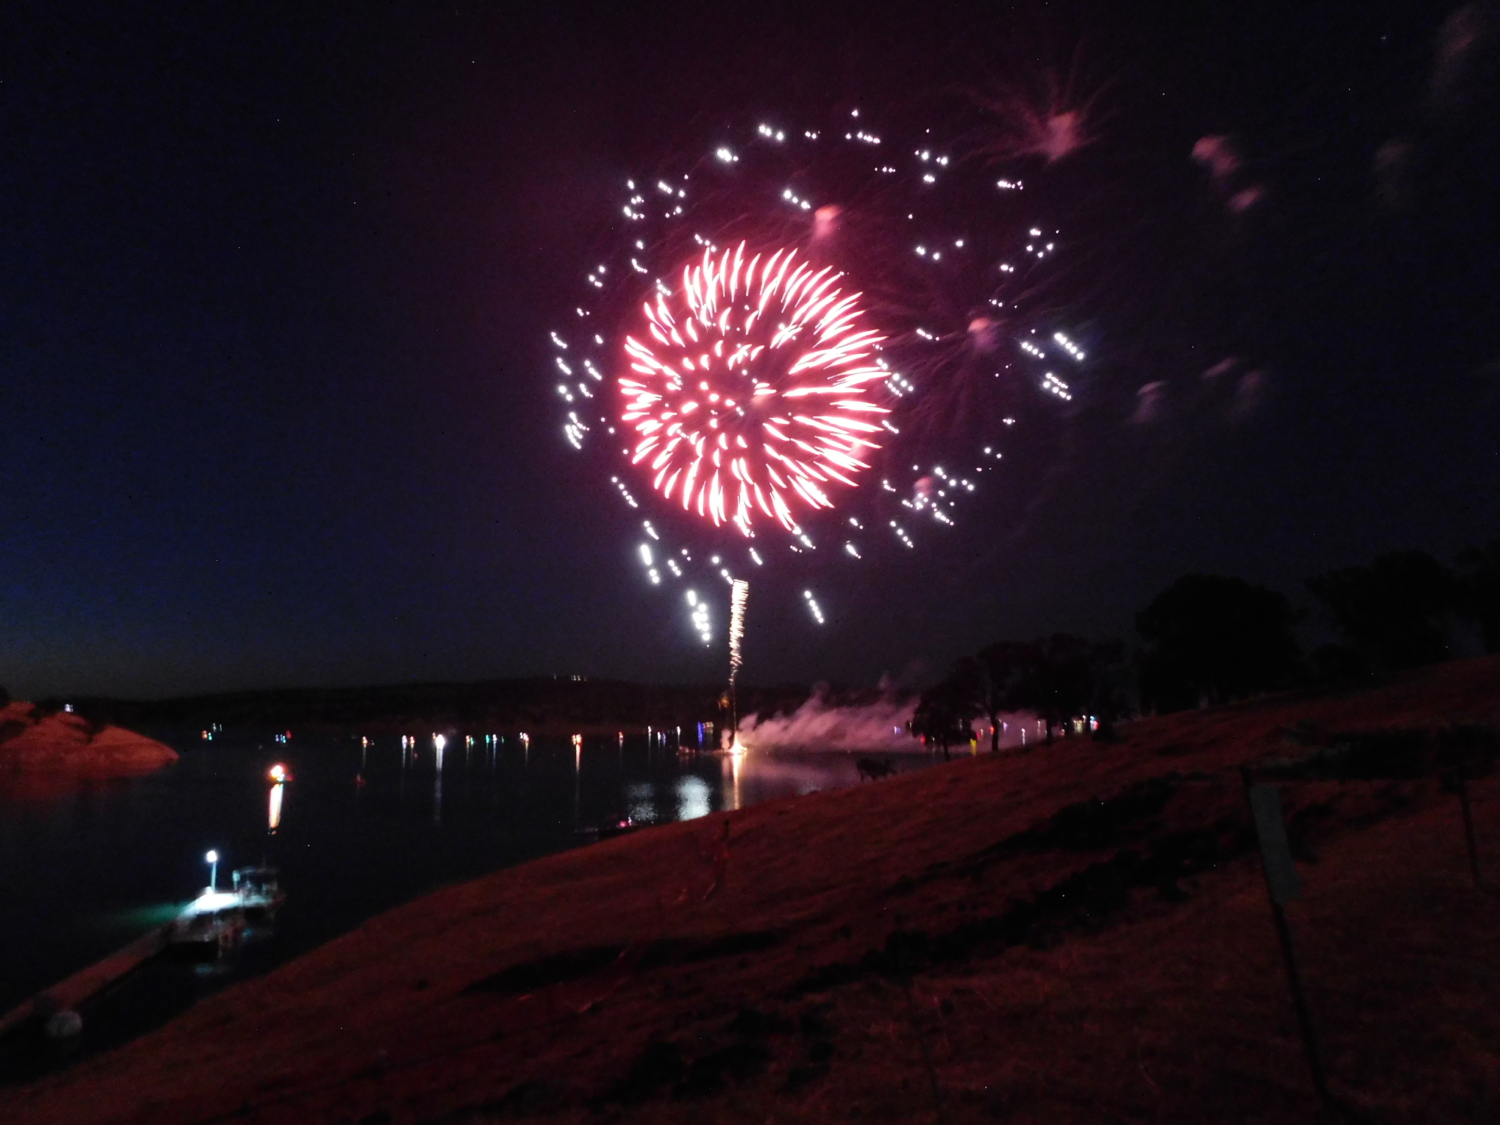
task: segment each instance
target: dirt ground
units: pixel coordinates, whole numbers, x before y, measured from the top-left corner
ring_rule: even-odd
[[[1500,659],[1447,664],[1369,691],[1275,699],[1130,724],[1112,744],[1077,737],[1025,753],[986,754],[887,780],[665,826],[499,872],[401,907],[268,975],[215,995],[156,1033],[28,1088],[0,1090],[0,1118],[8,1122],[574,1122],[1470,1122],[1500,1120],[1500,806],[1500,778],[1469,785],[1485,884],[1473,885],[1458,798],[1431,773],[1278,783],[1305,895],[1286,909],[1335,1105],[1319,1105],[1299,1036],[1238,767],[1336,750],[1374,731],[1422,730],[1430,740],[1457,724],[1500,721]]]

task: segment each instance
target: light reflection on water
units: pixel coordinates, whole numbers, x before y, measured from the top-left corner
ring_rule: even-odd
[[[625,785],[625,812],[635,822],[643,824],[653,824],[658,822],[655,787],[649,782],[638,782]]]
[[[177,766],[134,782],[84,788],[43,801],[0,797],[0,876],[10,917],[25,918],[27,925],[0,927],[0,1011],[107,954],[170,916],[203,882],[201,858],[210,847],[222,853],[225,870],[265,861],[280,868],[289,899],[277,920],[275,938],[247,955],[225,978],[260,972],[431,889],[583,843],[579,830],[628,815],[641,824],[679,820],[857,782],[853,753],[721,755],[677,752],[676,738],[656,730],[651,737],[548,738],[478,733],[447,755],[433,736],[274,741],[223,734],[211,743],[152,731],[184,752]],[[268,782],[268,768],[284,761],[294,778],[281,786]],[[927,764],[922,756],[903,756],[901,769]]]
[[[708,815],[711,811],[709,786],[701,777],[690,775],[679,778],[676,788],[676,819],[685,821]]]
[[[188,900],[158,903],[100,914],[95,920],[101,928],[112,933],[136,933],[166,924],[178,915],[188,903]]]

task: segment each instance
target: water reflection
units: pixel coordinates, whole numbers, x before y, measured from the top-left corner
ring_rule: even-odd
[[[856,783],[855,754],[752,751],[736,756],[695,752],[694,743],[714,744],[708,727],[687,724],[601,737],[484,736],[490,760],[468,752],[446,777],[446,744],[463,732],[432,737],[430,766],[412,734],[318,739],[296,758],[297,800],[288,807],[290,781],[268,785],[268,737],[189,742],[178,766],[135,782],[39,801],[0,800],[0,878],[8,908],[35,923],[0,929],[0,999],[17,1001],[109,953],[130,937],[83,925],[83,913],[177,899],[197,884],[196,863],[210,844],[240,858],[279,867],[298,908],[279,920],[276,941],[256,948],[245,971],[255,971],[332,938],[376,913],[437,887],[580,844],[579,828],[607,826],[625,816],[642,825],[691,819],[764,801]],[[896,756],[898,770],[927,764],[926,755]],[[26,857],[49,855],[45,876]],[[121,863],[126,855],[148,855],[153,862]]]
[[[743,751],[727,753],[722,757],[722,771],[727,781],[725,793],[727,807],[737,811],[742,807],[741,778],[745,755]]]
[[[695,775],[687,775],[680,778],[677,785],[677,820],[689,820],[708,815],[712,810],[710,802],[710,790],[707,782]]]
[[[659,816],[656,800],[655,786],[649,782],[628,784],[625,789],[625,812],[635,823],[646,824],[656,823]]]
[[[573,823],[576,828],[580,826],[580,812],[582,769],[582,736],[575,733],[572,737],[572,743],[574,754],[573,779]]]
[[[267,776],[271,784],[268,801],[268,833],[275,835],[281,823],[283,797],[285,783],[290,780],[292,775],[284,763],[278,762],[269,769]]]

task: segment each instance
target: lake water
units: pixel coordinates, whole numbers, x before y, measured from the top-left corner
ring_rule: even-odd
[[[218,850],[220,887],[228,883],[231,869],[265,861],[279,868],[288,899],[276,918],[273,935],[206,969],[160,962],[85,1009],[80,1055],[118,1043],[164,1021],[210,991],[289,959],[432,889],[587,842],[579,831],[627,814],[646,824],[667,822],[857,782],[855,755],[844,753],[754,753],[737,757],[677,752],[675,734],[571,741],[482,734],[449,736],[440,759],[431,737],[404,748],[394,735],[363,748],[360,738],[202,740],[192,735],[152,732],[183,752],[179,764],[132,782],[92,785],[51,799],[0,798],[0,1013],[166,921],[208,883],[207,850]],[[293,778],[276,793],[267,772],[283,762]],[[898,769],[926,765],[925,755],[898,758]],[[0,1080],[20,1074],[0,1059]],[[278,824],[271,829],[273,796],[280,796]]]

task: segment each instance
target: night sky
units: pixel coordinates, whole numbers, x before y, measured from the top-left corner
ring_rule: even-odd
[[[697,644],[676,602],[646,586],[632,556],[637,539],[608,484],[563,441],[547,338],[615,223],[617,185],[676,149],[708,145],[718,122],[857,104],[906,110],[929,94],[999,84],[1034,92],[1069,76],[1099,139],[1037,174],[1039,209],[1069,236],[1067,297],[1098,360],[1078,397],[1022,438],[1006,472],[946,538],[824,590],[827,626],[779,608],[773,588],[753,594],[746,681],[922,679],[983,642],[1059,629],[1128,636],[1134,611],[1184,571],[1235,573],[1299,596],[1309,574],[1410,547],[1440,555],[1500,534],[1500,183],[1500,8],[1363,0],[1357,3],[877,5],[514,5],[17,4],[0,20],[0,681],[17,696],[76,693],[158,696],[210,690],[562,673],[658,681],[718,679],[726,658]],[[1228,136],[1242,163],[1230,185],[1192,158],[1195,141]],[[1228,192],[1254,186],[1261,197],[1237,212]],[[1233,356],[1229,377],[1203,375]]]

